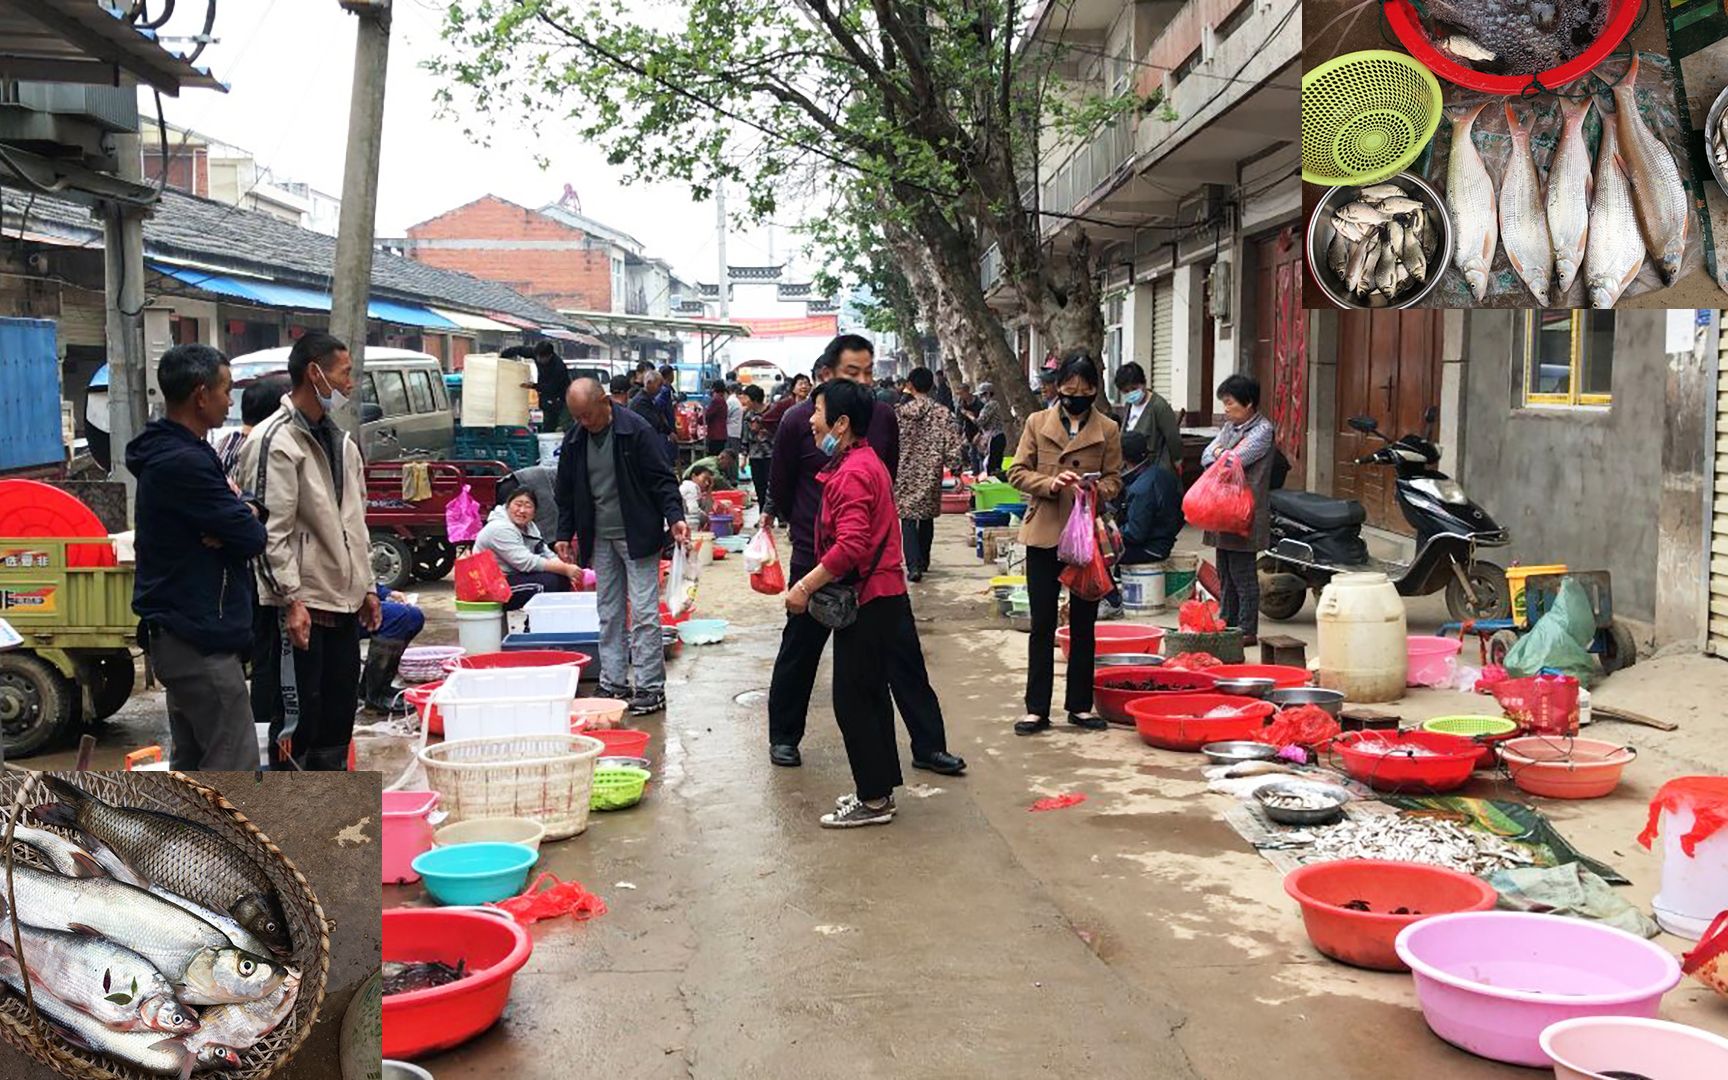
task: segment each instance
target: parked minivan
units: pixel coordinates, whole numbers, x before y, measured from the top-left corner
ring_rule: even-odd
[[[359,387],[367,461],[388,461],[415,458],[447,458],[453,448],[455,423],[440,361],[427,353],[379,346],[367,346],[364,356],[364,372]],[[211,435],[212,442],[219,445],[225,432],[241,427],[240,403],[244,388],[261,377],[285,375],[289,347],[279,347],[236,356],[230,361],[234,388],[228,423]]]

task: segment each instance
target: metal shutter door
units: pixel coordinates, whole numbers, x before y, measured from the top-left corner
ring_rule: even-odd
[[[1151,367],[1149,374],[1152,389],[1167,400],[1172,400],[1172,389],[1174,298],[1173,278],[1167,277],[1154,283]]]
[[[1709,651],[1718,656],[1728,657],[1728,333],[1719,334],[1718,383],[1714,439],[1715,455],[1714,464],[1709,577],[1710,596],[1707,638]],[[1719,320],[1728,318],[1728,311],[1720,311]]]

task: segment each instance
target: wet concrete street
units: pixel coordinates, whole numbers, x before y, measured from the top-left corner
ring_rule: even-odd
[[[851,784],[821,673],[800,769],[775,769],[766,759],[764,694],[782,620],[780,600],[750,593],[738,558],[712,566],[702,582],[699,613],[733,621],[725,643],[687,652],[671,666],[671,712],[649,723],[658,773],[640,808],[593,817],[586,835],[543,848],[542,866],[603,896],[611,913],[589,923],[543,922],[502,1024],[467,1046],[422,1063],[441,1079],[585,1076],[614,1078],[1203,1077],[1221,1080],[1329,1080],[1396,1076],[1494,1078],[1536,1074],[1471,1058],[1432,1037],[1417,1011],[1408,976],[1349,970],[1314,953],[1276,871],[1220,820],[1226,797],[1205,792],[1197,757],[1148,749],[1128,730],[1015,738],[1027,640],[993,615],[985,569],[962,543],[964,520],[947,518],[938,525],[936,569],[913,593],[929,664],[945,707],[951,747],[972,764],[960,780],[910,771],[894,824],[842,834],[819,829],[815,819]],[[1676,734],[1600,723],[1593,733],[1632,742],[1644,752],[1619,794],[1590,804],[1547,804],[1552,819],[1580,849],[1609,861],[1636,881],[1625,894],[1646,906],[1656,886],[1657,860],[1632,843],[1651,792],[1672,774],[1720,770],[1728,745],[1715,703],[1728,694],[1728,664],[1691,655],[1642,665],[1604,683],[1596,698],[1681,722]],[[1728,1012],[1705,990],[1687,982],[1665,999],[1664,1015],[1728,1033]],[[1474,698],[1421,690],[1396,707],[1409,719],[1472,710]],[[1411,601],[1413,632],[1432,629],[1445,615],[1438,597]],[[1029,814],[1034,799],[1073,790],[1088,800],[1067,810]],[[1511,784],[1477,779],[1467,794],[1512,798]],[[423,902],[418,888],[385,888],[386,905]],[[1313,641],[1313,605],[1285,630]],[[1675,953],[1689,943],[1660,938]]]

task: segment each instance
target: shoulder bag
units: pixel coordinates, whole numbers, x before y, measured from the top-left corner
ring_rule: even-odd
[[[824,585],[811,594],[807,603],[807,613],[819,624],[831,630],[848,628],[856,621],[859,605],[858,584],[835,581]],[[887,538],[878,548],[867,570],[861,576],[856,573],[847,576],[851,582],[862,583],[875,571],[885,550]]]

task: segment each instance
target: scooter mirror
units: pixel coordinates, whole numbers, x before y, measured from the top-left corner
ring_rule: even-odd
[[[1367,416],[1355,416],[1348,419],[1347,423],[1352,429],[1364,433],[1371,433],[1377,431],[1377,422],[1374,418]]]

